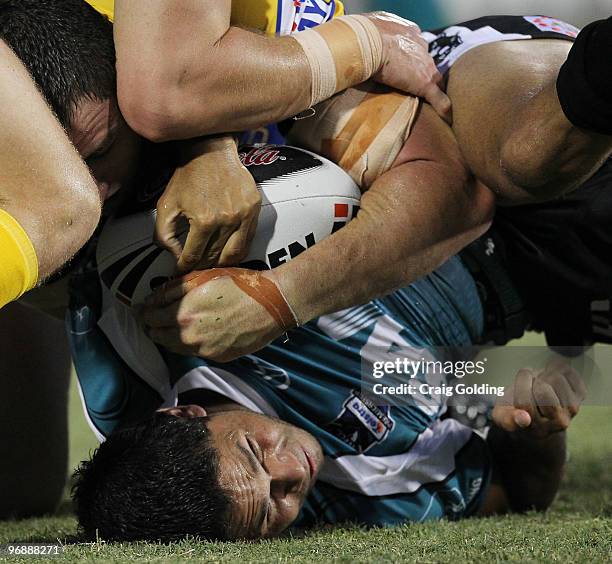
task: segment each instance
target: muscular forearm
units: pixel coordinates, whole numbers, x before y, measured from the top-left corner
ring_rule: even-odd
[[[421,95],[431,103],[441,115],[448,115],[451,103],[436,85],[440,77],[416,25],[395,16],[382,14],[343,17],[287,37],[269,37],[231,25],[232,1],[226,0],[150,0],[139,2],[135,0],[117,0],[115,31],[119,104],[129,124],[142,135],[154,141],[189,138],[226,131],[238,131],[257,127],[292,116],[345,89],[372,77],[394,88]]]
[[[182,139],[227,131],[239,131],[278,121],[296,114],[308,107],[310,99],[310,71],[304,52],[296,41],[290,37],[270,38],[237,28],[232,27],[212,44],[202,43],[197,50],[191,46],[184,54],[177,50],[176,43],[165,43],[172,47],[173,53],[156,53],[156,61],[148,61],[152,71],[146,75],[137,76],[127,70],[129,57],[120,58],[118,65],[118,92],[121,107],[128,121],[138,132],[155,141]],[[138,54],[147,51],[138,49]]]
[[[491,216],[493,202],[488,190],[469,182],[453,168],[427,161],[415,161],[396,167],[381,177],[363,197],[361,210],[357,217],[344,228],[285,265],[276,269],[278,280],[288,300],[302,323],[320,315],[362,303],[406,285],[430,272],[484,231]]]
[[[558,432],[544,439],[536,439],[522,436],[518,433],[509,433],[493,425],[487,439],[494,458],[494,462],[500,473],[502,483],[513,511],[544,510],[548,508],[554,499],[558,490],[566,457],[566,441],[565,432]]]

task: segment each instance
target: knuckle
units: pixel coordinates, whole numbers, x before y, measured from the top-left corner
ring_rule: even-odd
[[[210,229],[214,226],[215,222],[215,218],[208,213],[208,212],[195,214],[192,218],[190,224],[196,226],[202,230],[206,230]]]
[[[190,266],[195,265],[199,262],[200,258],[200,254],[190,253],[184,253],[181,257],[181,261],[182,263]]]
[[[179,310],[176,315],[176,320],[178,325],[183,328],[181,332],[181,338],[187,333],[186,328],[190,325],[191,317],[187,312]]]
[[[259,191],[255,191],[248,196],[248,202],[250,205],[250,207],[258,207],[261,205],[262,201],[262,196]]]
[[[227,227],[233,226],[241,222],[242,217],[240,212],[232,211],[223,211],[218,214],[216,219],[218,223],[222,226]]]
[[[214,348],[207,345],[201,345],[198,350],[199,350],[199,355],[204,358],[218,362],[222,362],[222,361]]]
[[[231,259],[238,259],[244,257],[246,254],[246,249],[235,247],[231,247],[233,248],[226,249],[225,252],[225,256]]]
[[[243,261],[247,254],[247,252],[239,251],[231,251],[225,253],[222,259],[219,260],[219,266],[233,266],[238,264]]]
[[[199,345],[198,340],[195,336],[192,331],[183,331],[181,334],[181,342],[186,346],[191,347],[195,347]]]
[[[167,212],[167,206],[170,201],[170,196],[168,190],[165,190],[162,194],[158,199],[157,204],[158,215]]]

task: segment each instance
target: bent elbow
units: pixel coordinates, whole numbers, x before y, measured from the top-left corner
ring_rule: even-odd
[[[224,131],[225,126],[223,113],[217,111],[218,105],[215,101],[214,92],[199,89],[194,92],[194,85],[181,79],[174,73],[161,78],[157,75],[139,79],[136,83],[118,80],[118,100],[121,111],[128,125],[139,135],[152,142],[157,143],[192,138]]]
[[[172,104],[163,103],[161,99],[153,99],[150,97],[143,97],[139,100],[132,94],[128,96],[119,98],[119,102],[122,114],[130,128],[140,136],[154,143],[160,143],[173,140],[172,133],[176,126],[176,118],[171,112]]]
[[[75,253],[88,241],[95,231],[99,224],[102,210],[102,203],[98,189],[92,177],[91,181],[75,181],[69,192],[69,206],[61,205],[56,208],[56,225],[62,225],[65,232],[61,238],[63,245],[65,241],[70,241],[71,252]],[[69,232],[70,236],[66,237]]]
[[[117,97],[120,110],[129,127],[139,135],[150,141],[158,143],[173,140],[173,133],[177,128],[177,123],[180,119],[179,110],[182,106],[181,102],[177,99],[179,91],[175,85],[176,79],[171,75],[160,72],[152,74],[128,75],[118,65],[117,84]]]
[[[27,232],[35,248],[39,262],[39,279],[43,279],[58,270],[86,244],[95,231],[99,223],[101,215],[101,202],[99,192],[92,178],[91,181],[83,180],[74,180],[64,185],[55,192],[61,192],[61,196],[56,199],[54,205],[46,205],[44,210],[39,210],[28,224]],[[40,223],[39,216],[44,213],[45,221]]]

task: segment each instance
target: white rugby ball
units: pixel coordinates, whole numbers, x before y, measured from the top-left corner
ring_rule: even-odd
[[[274,145],[240,147],[240,159],[253,176],[262,197],[262,205],[257,228],[248,256],[241,266],[257,269],[273,268],[290,260],[343,226],[355,216],[359,208],[360,190],[347,173],[330,161],[311,152],[294,147]],[[128,305],[138,305],[158,286],[172,277],[175,272],[175,258],[153,242],[156,212],[154,201],[150,210],[109,220],[101,232],[97,248],[97,266],[103,283],[113,295]]]

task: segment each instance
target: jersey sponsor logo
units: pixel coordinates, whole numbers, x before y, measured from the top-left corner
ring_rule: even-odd
[[[452,52],[454,50],[463,44],[463,40],[460,34],[456,33],[451,35],[448,35],[444,32],[429,43],[429,51],[437,67],[440,66],[444,60],[446,60]]]
[[[264,380],[274,387],[280,390],[287,390],[291,385],[291,380],[289,375],[285,370],[262,359],[253,355],[249,355],[235,360],[233,364],[242,367],[247,373],[256,375]]]
[[[465,26],[474,22],[468,22],[467,24],[448,27],[435,34],[426,32],[422,35],[429,44],[429,50],[439,71],[443,74],[462,56],[468,51],[473,48],[490,43],[522,39],[531,39],[532,36],[519,33],[505,33],[489,25],[473,28]]]
[[[239,149],[239,156],[242,163],[249,171],[258,185],[265,182],[310,170],[323,166],[323,162],[315,156],[295,148],[279,146],[273,146],[255,147],[246,145]]]
[[[470,480],[467,497],[468,503],[472,501],[480,491],[483,484],[483,478],[480,477]]]
[[[285,161],[286,157],[281,155],[280,150],[263,147],[264,148],[253,148],[245,152],[239,153],[239,158],[243,166],[247,167],[255,166],[270,165],[278,161],[278,160]]]
[[[350,446],[359,454],[365,452],[373,446],[382,442],[387,438],[389,432],[393,430],[395,423],[391,415],[389,406],[376,406],[372,399],[358,390],[353,390],[343,404],[343,409],[335,420],[323,428]]]
[[[287,0],[285,4],[292,4],[288,9],[287,16],[292,13],[291,33],[302,31],[309,29],[326,22],[332,19],[337,9],[336,0]],[[285,26],[281,25],[277,32],[282,33]]]
[[[297,241],[290,243],[287,247],[272,252],[268,254],[268,260],[272,269],[282,264],[286,263],[288,258],[292,259],[296,257],[307,249],[315,245],[316,242],[314,233],[311,232],[305,236],[304,243]]]
[[[570,24],[554,18],[543,16],[524,16],[524,19],[539,29],[540,31],[560,34],[575,38],[578,34],[580,30],[574,26]]]
[[[466,509],[467,505],[462,493],[457,487],[439,489],[436,493],[437,493],[444,507],[444,513],[450,520],[462,516]]]

